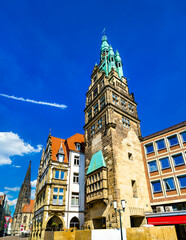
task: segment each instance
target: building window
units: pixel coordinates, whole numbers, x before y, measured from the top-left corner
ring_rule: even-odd
[[[178,142],[177,135],[173,135],[173,136],[168,137],[168,139],[170,147],[175,146],[173,145],[178,145]]]
[[[79,167],[79,163],[80,157],[76,155],[74,157],[74,165],[78,165]]]
[[[98,89],[96,87],[95,90],[93,92],[93,96],[96,97],[98,93]]]
[[[183,142],[186,142],[186,131],[181,133],[180,134],[182,138]]]
[[[91,134],[92,136],[95,132],[95,123],[92,127],[91,125]]]
[[[72,191],[71,201],[71,205],[76,206],[80,205],[79,204],[79,193],[73,192]]]
[[[57,195],[53,195],[53,204],[55,204],[56,206],[57,202]]]
[[[59,190],[59,194],[63,194],[64,190],[65,189],[61,188]]]
[[[104,81],[103,79],[100,83],[100,88],[101,90],[104,86]]]
[[[148,154],[154,152],[154,148],[152,143],[145,145],[146,153]]]
[[[97,184],[97,189],[100,189],[100,180]]]
[[[175,190],[175,188],[174,179],[172,178],[168,178],[170,179],[164,179],[164,181],[165,187],[167,191],[170,190]]]
[[[27,216],[24,216],[24,221],[22,222],[26,223],[27,219]]]
[[[159,150],[161,150],[166,148],[165,145],[164,139],[160,139],[162,140],[156,141],[158,151]]]
[[[129,119],[128,119],[124,117],[122,117],[122,122],[124,127],[129,128],[130,128],[130,123]]]
[[[161,167],[163,169],[170,168],[170,165],[169,158],[167,157],[160,159]]]
[[[130,154],[128,151],[128,158],[129,160],[133,160],[133,156],[131,152]]]
[[[134,112],[133,107],[133,106],[129,104],[128,106],[129,108],[129,112],[133,113]]]
[[[148,162],[149,170],[149,172],[153,172],[158,170],[156,161],[151,161],[153,162]]]
[[[61,174],[60,179],[64,179],[64,175],[65,175],[63,171],[61,171]]]
[[[79,181],[79,173],[73,173],[73,183],[78,183]]]
[[[55,172],[55,178],[58,179],[59,179],[59,171],[57,169]]]
[[[63,204],[63,196],[59,195],[59,199],[58,204],[61,205]]]
[[[180,176],[179,178],[178,176],[178,180],[179,182],[180,188],[186,188],[186,176]]]
[[[172,157],[174,161],[174,165],[176,166],[183,165],[184,164],[184,160],[182,154],[180,153],[181,154],[173,155]]]
[[[132,180],[131,182],[132,186],[133,196],[133,198],[137,198],[138,197],[137,192],[137,185],[135,180]]]
[[[98,111],[98,102],[94,107],[94,116]]]
[[[88,113],[88,119],[89,121],[92,117],[92,108]]]
[[[121,99],[121,107],[122,109],[126,109],[126,102],[125,101]]]
[[[81,151],[81,144],[80,143],[76,143],[76,150]]]
[[[113,103],[117,105],[118,103],[118,96],[117,95],[113,93],[112,95],[113,101]]]
[[[54,188],[53,193],[58,193],[58,188]]]
[[[100,100],[100,108],[103,108],[105,105],[105,96],[103,96]]]
[[[102,119],[101,117],[98,121],[98,129],[101,129],[102,127]]]
[[[153,182],[151,182],[153,191],[153,193],[161,192],[162,191],[161,186],[160,180]]]

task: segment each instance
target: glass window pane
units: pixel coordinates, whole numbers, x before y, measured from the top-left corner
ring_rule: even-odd
[[[178,140],[176,135],[169,137],[168,138],[170,146],[173,146],[178,144]]]
[[[149,172],[157,171],[157,166],[156,161],[151,161],[153,162],[148,162],[149,168]]]
[[[146,148],[146,152],[147,154],[153,152],[154,152],[153,144],[150,144],[145,146]]]
[[[60,206],[61,205],[63,204],[63,196],[59,196],[59,202],[58,200]]]
[[[181,133],[181,134],[183,142],[186,142],[186,131],[184,132]]]
[[[179,180],[180,188],[186,188],[186,176],[182,176],[184,177],[179,177],[178,180]]]
[[[64,190],[65,189],[60,188],[59,193],[62,194],[63,194]]]
[[[64,179],[64,173],[65,172],[61,171],[61,179]]]
[[[59,171],[56,170],[55,173],[55,178],[59,178]]]
[[[53,204],[57,204],[57,195],[53,195]]]
[[[156,193],[154,192],[158,192],[162,191],[160,181],[156,181],[158,182],[152,182],[153,192]]]
[[[54,188],[54,193],[58,193],[58,188]]]
[[[169,159],[167,156],[166,158],[160,159],[160,161],[162,169],[165,169],[170,167]]]
[[[160,150],[165,148],[165,143],[163,138],[162,140],[160,140],[156,142],[158,150]]]
[[[174,161],[175,166],[176,166],[184,164],[184,162],[182,154],[180,154],[176,155],[172,156],[172,157]]]
[[[165,183],[166,190],[174,190],[175,188],[174,182],[173,178],[168,178],[170,179],[164,179],[164,183]]]

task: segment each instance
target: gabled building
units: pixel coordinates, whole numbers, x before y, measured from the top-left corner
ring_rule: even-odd
[[[95,64],[91,77],[91,83],[86,95],[85,124],[84,128],[85,132],[85,175],[86,194],[85,227],[90,229],[103,228],[115,228],[120,226],[117,220],[117,215],[113,207],[112,203],[115,199],[121,208],[120,202],[123,198],[126,202],[126,209],[122,216],[123,227],[140,226],[146,223],[145,212],[151,211],[145,175],[140,141],[141,135],[140,122],[137,112],[137,104],[134,98],[134,94],[129,92],[127,79],[123,74],[122,61],[118,51],[114,52],[112,47],[108,44],[106,36],[103,36],[101,46],[100,61],[99,65]]]
[[[15,210],[12,222],[12,235],[17,235],[21,234],[22,224],[22,217],[23,213],[22,210],[25,205],[30,204],[31,192],[31,181],[30,183],[31,177],[31,160],[25,177],[25,178],[20,190],[17,202],[15,209]]]
[[[152,209],[153,209],[153,213],[149,214],[146,214],[147,220],[149,224],[158,225],[175,225],[178,237],[178,239],[186,239],[186,121],[181,123],[180,123],[152,134],[143,138],[142,145],[142,150],[148,187],[149,196]]]
[[[84,155],[84,136],[78,133],[65,140],[49,135],[48,138],[46,148],[42,154],[38,174],[36,190],[36,197],[34,209],[34,213],[32,235],[32,239],[44,239],[45,230],[46,231],[60,230],[70,228],[75,228],[80,229],[84,222],[84,166],[85,162]]]

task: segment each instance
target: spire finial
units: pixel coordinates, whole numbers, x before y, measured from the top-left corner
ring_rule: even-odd
[[[105,34],[106,28],[104,28],[102,32],[102,35],[105,36]]]

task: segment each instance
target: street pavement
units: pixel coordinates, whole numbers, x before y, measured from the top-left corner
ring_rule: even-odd
[[[21,238],[18,236],[5,236],[7,237],[2,238],[4,237],[0,237],[0,240],[4,240],[2,239],[7,240],[28,240],[27,236],[26,238]]]

